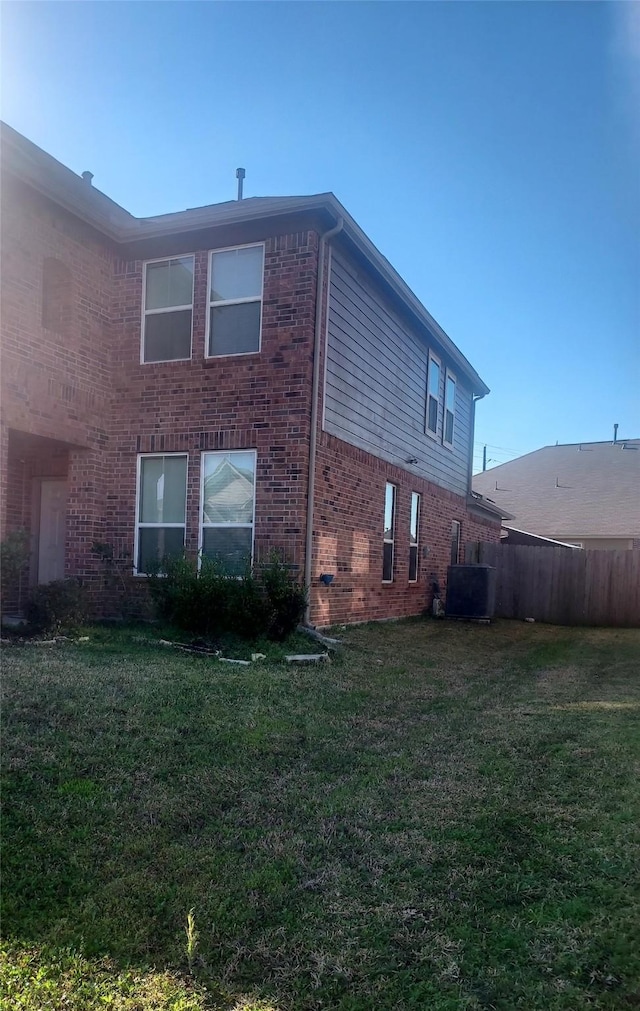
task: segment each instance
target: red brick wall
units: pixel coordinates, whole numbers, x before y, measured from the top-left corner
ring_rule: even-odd
[[[8,473],[8,429],[63,441],[68,447],[69,506],[67,525],[67,572],[101,586],[100,564],[90,550],[94,540],[108,542],[120,556],[133,552],[137,453],[183,451],[189,454],[187,546],[195,550],[198,541],[200,452],[207,449],[257,449],[256,551],[263,553],[276,546],[302,569],[304,561],[311,379],[318,237],[313,229],[266,239],[261,353],[233,358],[205,359],[207,249],[196,251],[192,361],[140,365],[142,261],[125,262],[89,228],[17,182],[6,185],[3,218],[3,398],[3,473]],[[46,260],[53,257],[69,270],[59,273],[72,292],[72,315],[67,314],[67,291],[49,291],[54,303],[44,317],[64,334],[43,326],[43,287]],[[15,528],[17,514],[14,502],[1,510],[8,529]]]
[[[500,525],[476,518],[467,511],[466,500],[410,473],[387,463],[324,432],[319,440],[314,529],[315,548],[312,570],[312,623],[323,625],[418,614],[432,603],[432,579],[437,579],[444,594],[451,551],[451,523],[455,518],[461,522],[461,545],[470,540],[499,541]],[[384,499],[387,480],[397,486],[394,579],[392,584],[382,584]],[[421,494],[419,546],[419,571],[417,583],[408,583],[410,504],[413,490]],[[326,588],[318,579],[323,572],[335,574],[334,582]]]
[[[119,550],[132,552],[136,485],[136,454],[158,452],[185,452],[189,455],[186,540],[188,549],[197,550],[198,538],[201,452],[208,450],[256,449],[257,457],[255,552],[264,554],[272,547],[282,548],[289,559],[303,569],[304,549],[317,244],[316,232],[305,231],[266,240],[261,353],[237,357],[205,359],[207,249],[195,252],[195,277],[193,350],[191,362],[144,364],[139,363],[142,278],[143,262],[119,263],[116,276],[116,303],[122,318],[114,325],[116,356],[113,444],[110,467],[115,479],[109,492],[105,525]]]
[[[111,411],[111,314],[113,252],[106,240],[83,223],[18,181],[4,177],[2,191],[2,264],[0,289],[2,346],[2,459],[3,491],[9,490],[0,507],[2,534],[21,526],[26,519],[33,530],[35,551],[37,518],[32,515],[32,486],[26,498],[16,473],[23,475],[26,462],[30,485],[36,476],[68,476],[69,485],[69,510],[67,526],[67,572],[95,579],[95,560],[89,551],[97,518],[105,493],[106,474],[102,461]],[[34,436],[34,441],[9,439],[9,430]]]
[[[111,339],[110,322],[113,254],[105,240],[69,214],[15,181],[4,180],[2,197],[1,298],[2,320],[2,417],[7,427],[87,447],[99,446],[109,414],[111,390]],[[61,271],[69,272],[70,314],[57,304],[44,318],[50,323],[55,316],[57,330],[43,326],[43,285],[46,261],[58,260]]]
[[[134,542],[137,453],[188,452],[187,547],[195,551],[198,541],[200,455],[204,450],[249,449],[257,450],[256,549],[262,555],[271,547],[281,548],[301,572],[304,566],[310,413],[318,237],[313,228],[266,238],[262,347],[260,354],[206,360],[205,355],[207,252],[215,243],[196,251],[192,360],[140,365],[142,260],[123,261],[106,239],[16,181],[7,184],[3,210],[2,333],[3,346],[2,415],[3,475],[10,466],[10,504],[1,510],[10,530],[33,520],[31,490],[25,501],[20,449],[9,445],[8,428],[57,442],[27,448],[29,483],[62,453],[51,474],[68,473],[67,570],[102,592],[104,575],[91,547],[94,540],[110,543],[117,556],[132,555]],[[450,552],[450,519],[462,521],[462,541],[498,539],[498,527],[469,517],[464,500],[324,434],[319,440],[315,526],[317,546],[313,563],[313,621],[323,623],[418,613],[430,602],[432,572],[443,585]],[[395,583],[382,586],[382,531],[385,481],[398,484]],[[422,494],[419,582],[407,584],[410,491]],[[42,291],[46,259],[55,257],[67,270],[53,271],[51,302],[43,324]],[[321,571],[336,572],[335,582],[328,589],[317,584]]]

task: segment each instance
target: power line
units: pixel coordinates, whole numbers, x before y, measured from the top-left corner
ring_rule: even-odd
[[[502,447],[486,443],[480,440],[476,440],[475,445],[483,447],[485,446],[489,449],[509,453],[514,453],[518,455],[523,455],[523,451],[506,447]]]

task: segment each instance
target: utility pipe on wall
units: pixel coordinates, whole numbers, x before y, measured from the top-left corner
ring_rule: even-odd
[[[345,221],[341,216],[335,226],[320,236],[319,245],[314,332],[314,347],[311,414],[310,426],[308,486],[304,578],[304,582],[309,594],[311,589],[313,536],[316,455],[317,451],[317,433],[319,406],[320,355],[322,337],[321,333],[322,317],[324,305],[323,290],[327,242],[342,230]],[[304,619],[307,625],[310,620],[310,598],[308,598]],[[328,310],[328,287],[327,289],[327,312]]]

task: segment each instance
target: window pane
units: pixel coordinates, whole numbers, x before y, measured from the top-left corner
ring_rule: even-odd
[[[417,546],[411,546],[409,552],[409,581],[417,581],[418,565],[418,550]]]
[[[245,298],[260,297],[262,292],[263,256],[263,246],[229,250],[212,254],[211,285],[211,301],[227,300]]]
[[[186,487],[186,457],[157,457],[141,458],[140,523],[185,523]]]
[[[444,442],[451,444],[453,443],[454,415],[451,411],[447,410],[445,413],[445,421]]]
[[[204,462],[205,471],[204,484],[203,518],[205,523],[253,523],[254,481],[255,456],[251,453],[235,453],[223,456],[215,454],[205,455]]]
[[[439,398],[440,380],[440,366],[433,359],[429,359],[428,392],[437,399]]]
[[[174,312],[146,315],[145,322],[144,359],[145,363],[191,358],[191,310],[182,310]]]
[[[242,575],[251,561],[252,527],[241,528],[207,527],[203,531],[203,555],[223,562],[232,575]]]
[[[393,575],[393,543],[383,543],[383,581],[392,581]]]
[[[455,389],[456,385],[454,380],[450,377],[447,377],[446,386],[445,407],[452,412],[454,411],[455,399]]]
[[[451,534],[451,565],[457,565],[459,561],[460,539],[460,523],[456,520],[452,521]]]
[[[437,432],[438,401],[429,394],[428,411],[428,429],[433,432]]]
[[[170,556],[182,556],[184,548],[184,528],[141,528],[139,532],[139,547],[137,565],[137,572],[146,573],[155,569],[159,561]]]
[[[391,484],[387,483],[385,493],[384,535],[384,539],[393,540],[395,494],[395,486]]]
[[[418,519],[419,511],[420,495],[416,492],[412,493],[411,506],[410,529],[410,541],[415,544],[418,539]]]
[[[145,309],[156,309],[174,306],[192,304],[193,282],[193,260],[190,256],[146,265],[146,288]]]
[[[259,350],[260,330],[261,301],[211,308],[210,313],[210,355],[222,355],[255,352]]]

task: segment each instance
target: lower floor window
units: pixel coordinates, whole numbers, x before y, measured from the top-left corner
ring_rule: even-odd
[[[461,534],[461,525],[459,521],[453,519],[451,526],[451,565],[456,565],[459,563]]]
[[[420,494],[412,491],[411,502],[410,526],[409,561],[409,582],[416,582],[418,579],[418,548],[419,526],[420,500]]]
[[[396,503],[396,486],[390,483],[386,483],[385,492],[384,524],[383,543],[383,582],[392,582],[394,573],[394,538]]]
[[[254,451],[204,453],[202,458],[201,531],[200,540],[202,555],[220,561],[231,574],[240,575],[252,564],[255,505],[255,487],[256,455]]]
[[[158,570],[164,558],[183,554],[185,539],[187,460],[186,454],[168,454],[164,455],[146,455],[139,457],[137,522],[136,529],[136,560],[135,571],[139,574],[147,574]]]

